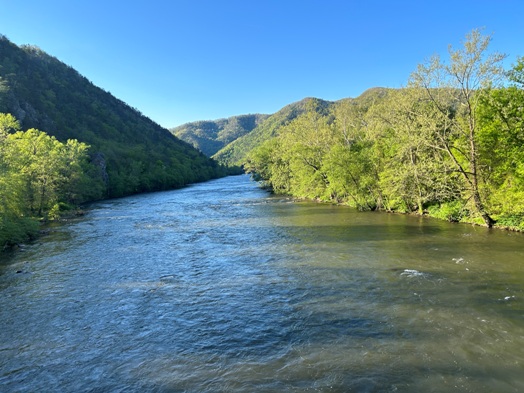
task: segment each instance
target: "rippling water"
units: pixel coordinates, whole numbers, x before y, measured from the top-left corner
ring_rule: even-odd
[[[0,391],[12,392],[386,392],[523,392],[524,384],[524,235],[407,216],[359,212],[343,207],[296,202],[267,194],[243,175],[218,180],[175,191],[142,195],[94,204],[86,216],[54,228],[50,234],[0,263]]]

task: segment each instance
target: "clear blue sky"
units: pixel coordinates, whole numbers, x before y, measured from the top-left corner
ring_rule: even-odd
[[[448,44],[458,47],[466,34],[475,28],[485,28],[484,34],[494,33],[490,49],[509,54],[508,66],[519,56],[524,56],[524,0],[420,0],[416,1],[340,0],[37,0],[0,0],[0,32],[16,44],[34,44],[77,70],[98,86],[108,91],[165,127],[172,127],[190,121],[214,119],[249,113],[273,113],[290,103],[306,97],[315,97],[331,100],[357,96],[367,89],[375,86],[400,87],[406,84],[410,74],[417,65],[433,54],[446,55]]]

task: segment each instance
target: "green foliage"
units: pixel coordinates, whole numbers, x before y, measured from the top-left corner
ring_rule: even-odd
[[[13,115],[4,113],[0,113],[0,141],[4,140],[7,136],[9,134],[21,130],[20,125],[19,123]]]
[[[35,237],[38,233],[40,227],[38,221],[32,218],[16,216],[3,213],[5,214],[0,214],[0,251],[6,250],[10,247],[27,241]]]
[[[213,155],[216,160],[225,165],[243,165],[249,152],[262,144],[267,140],[277,136],[281,128],[285,126],[300,115],[306,112],[308,107],[312,105],[319,113],[328,114],[328,109],[333,103],[315,98],[307,98],[298,102],[286,106],[279,111],[260,122],[252,131],[230,143]]]
[[[466,37],[464,48],[450,51],[450,60],[446,64],[436,57],[419,67],[412,77],[408,89],[372,89],[356,99],[342,100],[329,106],[327,112],[308,107],[291,121],[278,126],[248,153],[245,165],[246,170],[279,193],[286,193],[301,197],[347,204],[362,209],[380,209],[410,213],[426,214],[449,221],[460,221],[492,226],[497,218],[499,226],[522,230],[524,211],[524,86],[522,75],[524,59],[520,58],[512,70],[506,74],[499,68],[504,55],[486,52],[491,37],[484,37],[476,30]],[[501,88],[502,75],[508,75],[512,85]],[[249,136],[256,135],[257,128]]]
[[[270,115],[252,114],[247,115],[235,116],[225,119],[221,119],[213,121],[200,121],[185,124],[170,130],[174,135],[196,148],[209,157],[212,156],[227,145],[237,139],[250,132]]]
[[[459,222],[468,215],[468,213],[464,206],[463,202],[459,200],[455,200],[457,201],[445,202],[439,205],[433,205],[428,208],[429,215],[433,217],[452,222]]]
[[[35,129],[31,129],[25,132],[19,131],[6,137],[2,147],[2,158],[6,179],[11,179],[10,190],[19,189],[16,193],[25,213],[32,215],[45,216],[52,206],[61,201],[76,203],[83,202],[83,194],[82,185],[89,182],[84,173],[84,167],[87,162],[87,152],[88,146],[77,141],[69,140],[64,144],[43,132]]]
[[[361,209],[374,209],[377,204],[376,182],[373,166],[369,157],[368,143],[358,130],[351,129],[345,124],[334,122],[336,112],[341,115],[345,102],[327,112],[318,106],[314,100],[305,105],[304,112],[279,130],[279,135],[253,150],[248,154],[245,166],[247,171],[265,179],[265,183],[279,193],[289,193],[298,197],[350,204]]]
[[[169,189],[227,174],[227,170],[173,135],[109,93],[95,86],[76,71],[34,46],[17,47],[2,36],[0,42],[0,109],[17,117],[24,129],[39,129],[63,142],[74,139],[90,145],[89,158],[96,165],[88,169],[90,176],[96,176],[98,181],[90,196],[86,196],[87,188],[83,194],[85,198],[116,197],[139,192]],[[78,177],[77,182],[82,183],[82,179]]]
[[[520,231],[524,231],[524,214],[518,214],[514,215],[505,215],[497,217],[497,225],[503,227],[507,227],[508,229]]]
[[[344,203],[362,210],[373,210],[377,207],[378,199],[376,192],[377,188],[377,178],[373,175],[374,171],[373,164],[370,158],[370,150],[365,146],[352,146],[351,150],[342,145],[335,145],[329,151],[323,159],[323,169],[326,174],[326,179],[328,183],[327,190],[330,200],[340,203]]]
[[[80,203],[93,196],[93,191],[97,186],[97,180],[89,177],[88,146],[75,140],[69,140],[63,143],[41,131],[34,129],[23,132],[18,130],[18,122],[10,115],[0,113],[0,126],[2,134],[0,141],[0,250],[14,244],[25,241],[34,236],[37,231],[37,219],[56,219],[74,204]]]
[[[518,57],[517,60],[516,64],[514,64],[512,68],[507,72],[507,76],[510,81],[521,88],[524,88],[524,57]]]
[[[427,129],[432,131],[434,138],[434,148],[446,152],[454,168],[461,176],[465,185],[464,193],[473,203],[475,214],[481,216],[486,226],[492,226],[494,222],[487,209],[485,196],[482,192],[482,166],[479,160],[478,111],[480,103],[493,87],[500,83],[504,74],[502,65],[505,55],[487,52],[491,37],[482,35],[479,30],[473,30],[466,38],[462,49],[454,50],[449,47],[449,62],[443,62],[437,55],[424,64],[419,65],[417,71],[411,75],[410,85],[414,88],[425,92],[426,99],[432,108],[429,113],[416,111],[416,115],[422,117]]]
[[[50,220],[57,220],[61,218],[65,213],[69,212],[74,209],[73,208],[72,206],[66,203],[62,202],[59,202],[52,206],[47,215]]]
[[[441,149],[434,148],[438,145],[438,139],[434,132],[434,128],[426,119],[430,118],[435,109],[425,99],[425,93],[422,89],[407,88],[397,91],[392,91],[382,100],[374,106],[368,115],[370,134],[377,153],[375,157],[381,152],[380,163],[380,185],[389,210],[400,210],[408,212],[417,211],[423,215],[424,206],[433,202],[451,199],[460,194],[460,183],[453,174],[449,161]]]
[[[77,194],[76,180],[82,176],[82,162],[87,160],[87,145],[81,144],[76,141],[69,141],[65,144],[42,132],[35,129],[31,129],[25,132],[19,131],[13,134],[8,135],[2,146],[3,162],[7,178],[10,174],[14,178],[18,178],[23,187],[23,195],[30,212],[41,214],[59,199],[74,200],[71,196]]]
[[[478,112],[479,126],[479,155],[482,168],[484,192],[486,196],[488,206],[496,214],[503,212],[509,214],[514,214],[524,211],[524,90],[515,86],[499,89],[491,90],[489,95],[485,96],[480,103]]]

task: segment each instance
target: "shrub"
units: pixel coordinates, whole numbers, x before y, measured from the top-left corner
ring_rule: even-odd
[[[463,204],[461,200],[446,202],[439,205],[435,205],[428,207],[428,211],[430,216],[451,222],[459,222],[468,215],[468,213]]]

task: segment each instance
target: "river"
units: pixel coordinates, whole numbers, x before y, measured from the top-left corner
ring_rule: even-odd
[[[180,190],[140,195],[92,204],[85,216],[53,227],[48,235],[10,255],[0,263],[0,392],[500,392],[524,392],[524,235],[418,217],[380,213],[362,213],[346,207],[300,202],[268,194],[243,175],[197,184]]]

